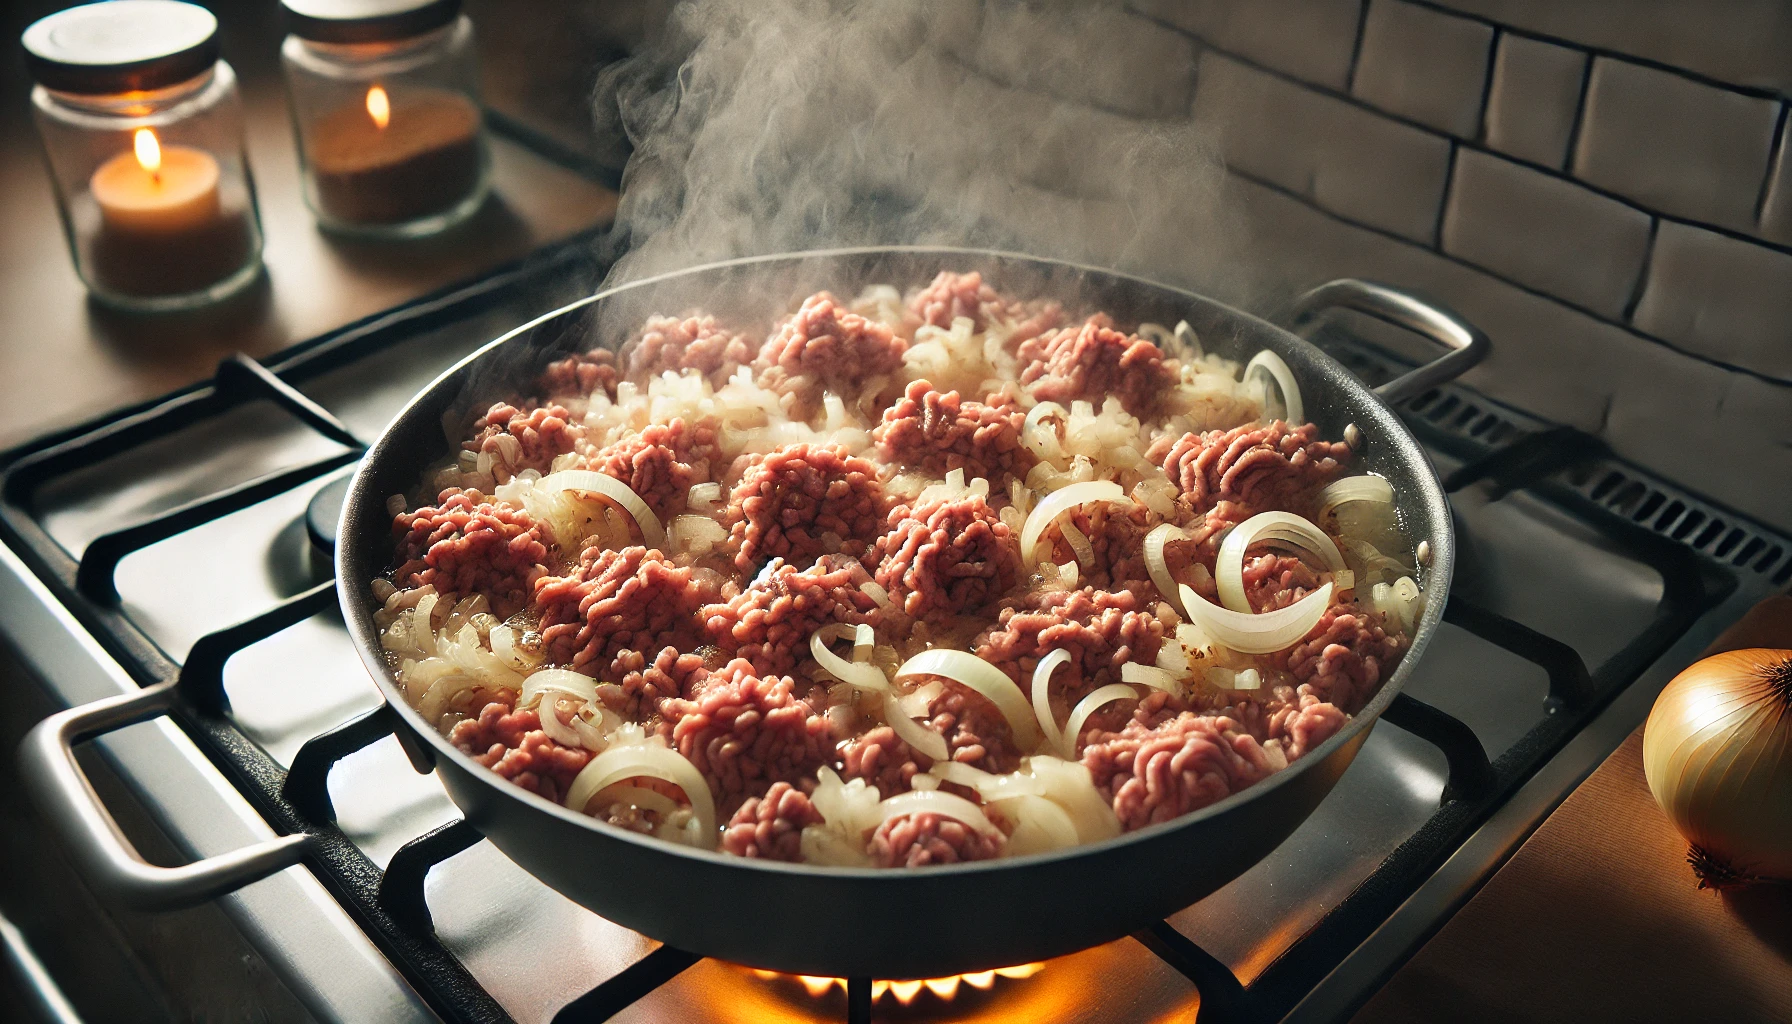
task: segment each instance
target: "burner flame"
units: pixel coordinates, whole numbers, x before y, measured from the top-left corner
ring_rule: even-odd
[[[1022,979],[1031,977],[1044,969],[1044,963],[1037,962],[942,978],[894,981],[880,980],[873,981],[873,1002],[889,993],[903,1006],[910,1005],[925,988],[944,1002],[955,998],[962,983],[980,990],[991,989],[997,977]],[[800,975],[791,976],[768,970],[752,969],[753,975],[766,980],[794,977],[813,998],[823,997],[836,985],[844,991],[848,987],[845,979],[835,977]]]

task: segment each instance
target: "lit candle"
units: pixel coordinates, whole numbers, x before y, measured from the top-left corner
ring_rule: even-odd
[[[353,225],[396,225],[449,211],[473,192],[480,177],[479,112],[473,104],[458,94],[434,90],[411,90],[394,99],[383,86],[374,83],[360,99],[319,117],[309,132],[310,160],[319,206],[331,219]]]
[[[99,214],[98,230],[92,243],[93,273],[112,292],[133,296],[181,295],[204,290],[241,268],[253,239],[245,210],[223,203],[219,161],[209,153],[187,146],[162,144],[151,128],[139,128],[132,135],[132,150],[108,158],[90,178],[90,193]]]
[[[98,168],[91,178],[91,191],[107,229],[142,234],[177,234],[208,226],[220,217],[219,183],[220,171],[217,161],[205,151],[183,146],[161,146],[151,128],[139,128],[135,133],[133,151],[113,156]]]

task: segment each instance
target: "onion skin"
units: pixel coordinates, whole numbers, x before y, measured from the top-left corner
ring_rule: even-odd
[[[1645,774],[1652,793],[1677,830],[1692,844],[1700,885],[1722,888],[1757,880],[1792,881],[1792,650],[1747,649],[1715,655],[1692,665],[1669,683],[1657,700],[1645,727],[1643,757]]]

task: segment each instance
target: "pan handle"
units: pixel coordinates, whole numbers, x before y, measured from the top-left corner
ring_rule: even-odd
[[[1296,299],[1292,323],[1297,329],[1331,308],[1350,309],[1418,333],[1451,349],[1444,355],[1374,389],[1391,406],[1459,376],[1486,358],[1492,348],[1489,337],[1453,312],[1432,301],[1390,286],[1354,279],[1338,279],[1317,287]]]
[[[127,839],[97,796],[74,758],[74,743],[167,713],[173,707],[175,680],[55,713],[31,729],[20,750],[21,776],[34,801],[73,854],[87,881],[103,894],[133,908],[149,910],[177,909],[202,903],[300,862],[311,844],[310,835],[287,835],[179,867],[149,865]]]

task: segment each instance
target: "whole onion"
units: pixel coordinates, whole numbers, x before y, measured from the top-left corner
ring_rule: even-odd
[[[1747,649],[1715,655],[1692,665],[1667,685],[1655,704],[1645,728],[1643,754],[1645,774],[1652,793],[1679,832],[1692,844],[1691,860],[1702,887],[1725,887],[1763,880],[1792,880],[1792,650]]]

